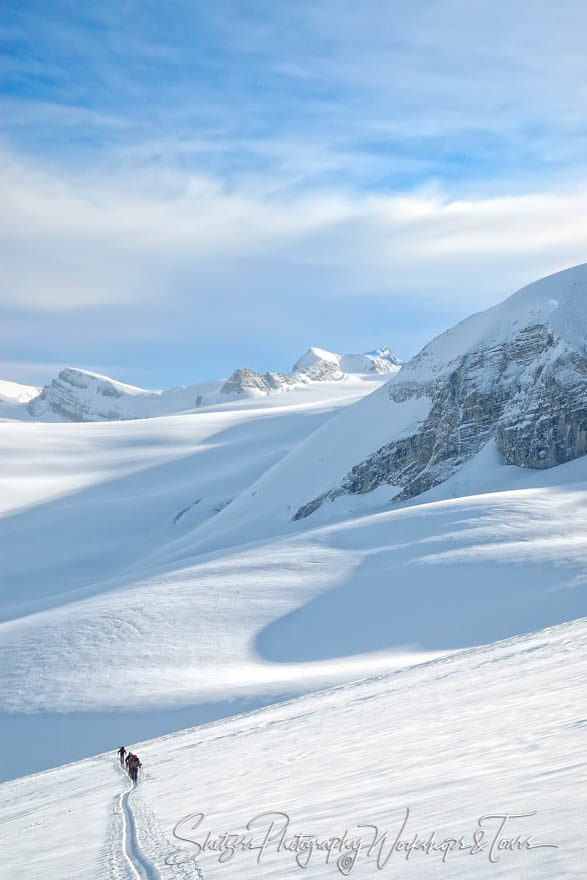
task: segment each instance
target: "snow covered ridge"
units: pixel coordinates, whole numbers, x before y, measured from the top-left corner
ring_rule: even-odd
[[[52,421],[61,420],[79,422],[122,420],[167,415],[195,408],[197,397],[215,390],[221,383],[203,383],[161,391],[148,390],[129,385],[89,371],[67,367],[27,405],[27,415],[41,421]]]
[[[0,380],[0,406],[16,406],[20,404],[27,403],[33,398],[39,395],[42,389],[35,386],[29,386],[14,382],[4,380]]]
[[[336,378],[345,373],[396,373],[401,366],[401,360],[387,348],[381,348],[365,354],[355,354],[341,355],[332,353],[312,346],[295,364],[292,371],[293,376],[302,375],[313,379]]]
[[[89,371],[73,368],[63,369],[55,379],[41,390],[11,383],[0,383],[0,403],[2,414],[10,418],[20,418],[47,421],[64,421],[85,422],[135,419],[174,414],[208,406],[214,406],[236,400],[257,397],[302,388],[313,382],[339,381],[349,374],[358,374],[384,377],[398,371],[402,362],[385,347],[367,354],[345,355],[334,354],[317,348],[310,348],[288,374],[269,372],[261,374],[247,368],[239,368],[225,381],[201,383],[162,391],[148,390],[129,385]],[[3,394],[4,384],[8,390]]]
[[[401,368],[401,360],[386,348],[382,348],[370,353],[342,355],[329,352],[312,346],[294,365],[291,373],[287,374],[269,372],[261,374],[247,368],[241,368],[235,371],[220,389],[220,394],[227,395],[225,399],[230,400],[236,397],[262,395],[299,387],[313,382],[342,380],[348,374],[378,375],[393,374]]]
[[[389,427],[386,441],[366,456],[357,457],[353,466],[340,475],[339,481],[299,506],[292,519],[306,518],[325,502],[345,494],[362,494],[389,484],[391,500],[401,501],[417,495],[446,480],[493,438],[506,463],[531,468],[549,468],[587,453],[587,264],[552,275],[527,286],[497,306],[474,315],[434,339],[375,395],[377,403],[362,401],[328,427],[321,438],[321,454],[336,458],[336,445],[346,442],[342,419],[361,418],[364,432],[370,431],[365,415],[373,422],[373,436],[378,436],[375,426],[383,422]]]

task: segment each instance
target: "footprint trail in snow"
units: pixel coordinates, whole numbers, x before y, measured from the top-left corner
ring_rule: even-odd
[[[136,814],[132,801],[138,796],[137,787],[131,783],[130,787],[119,796],[120,813],[122,820],[122,853],[130,871],[130,876],[135,880],[167,880],[167,878],[182,878],[182,880],[204,880],[202,872],[195,859],[191,857],[177,859],[178,850],[169,846],[159,828],[151,828],[152,821],[142,808]],[[150,845],[149,849],[156,850],[162,865],[161,871],[144,852],[143,847],[147,839]],[[137,825],[141,826],[140,842]],[[125,777],[124,771],[119,767]]]
[[[146,857],[143,853],[137,838],[135,818],[129,798],[135,786],[132,786],[120,796],[120,804],[123,817],[124,853],[134,873],[141,880],[161,880],[161,876],[158,870]]]

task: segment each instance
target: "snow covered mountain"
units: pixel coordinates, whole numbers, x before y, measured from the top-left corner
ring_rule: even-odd
[[[238,368],[222,386],[217,395],[208,395],[200,400],[200,406],[247,397],[256,397],[303,387],[315,382],[330,382],[344,380],[350,375],[381,376],[387,378],[401,368],[401,361],[387,349],[379,349],[375,352],[363,354],[338,355],[312,346],[294,365],[291,372],[287,374],[270,372],[262,374],[247,368]]]
[[[195,408],[197,396],[216,389],[221,383],[205,383],[162,391],[151,391],[126,384],[86,370],[66,368],[35,397],[28,402],[27,413],[35,420],[50,421],[63,420],[80,422],[143,418],[180,412]]]
[[[402,362],[397,355],[392,352],[388,347],[383,346],[366,353],[369,356],[387,361],[391,366],[401,366]]]
[[[316,380],[322,380],[326,378],[337,378],[346,373],[377,373],[381,374],[397,372],[402,362],[385,347],[366,354],[359,354],[339,355],[312,346],[295,364],[292,371],[293,375],[302,376]]]
[[[504,464],[539,469],[548,468],[584,455],[587,450],[587,266],[583,265],[535,282],[489,310],[474,315],[434,339],[382,387],[344,411],[310,437],[267,474],[218,521],[216,535],[202,534],[202,547],[216,545],[221,527],[229,534],[265,535],[288,531],[288,525],[312,517],[321,523],[357,512],[383,510],[391,503],[403,503],[445,482],[486,447],[494,447]]]
[[[404,367],[379,396],[382,407],[390,406],[399,413],[396,423],[385,444],[352,466],[338,484],[300,506],[293,517],[300,518],[310,515],[325,501],[344,493],[367,493],[384,484],[390,487],[390,499],[405,500],[443,482],[493,438],[506,463],[535,468],[548,468],[584,455],[587,451],[587,265],[553,275],[524,288],[503,303],[471,317],[432,341]],[[400,414],[409,406],[421,403],[421,413],[407,424]]]
[[[7,391],[5,401],[0,384],[0,417],[31,419],[43,421],[71,421],[78,422],[124,420],[168,415],[282,392],[302,389],[316,382],[330,382],[344,380],[351,374],[387,378],[399,369],[401,361],[387,349],[379,349],[375,352],[362,355],[337,355],[312,347],[294,366],[290,374],[268,372],[261,374],[247,368],[239,368],[225,381],[201,383],[162,391],[154,391],[132,386],[86,370],[71,368],[63,369],[53,381],[42,389],[17,386],[21,391]],[[15,383],[4,383],[7,389]],[[10,410],[3,404],[11,404]]]

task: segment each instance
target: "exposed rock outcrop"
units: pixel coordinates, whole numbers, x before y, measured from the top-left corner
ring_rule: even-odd
[[[431,342],[386,385],[389,406],[422,396],[429,400],[428,414],[408,435],[397,436],[351,468],[336,487],[320,494],[297,509],[293,519],[301,519],[314,513],[322,504],[343,494],[366,494],[384,483],[390,485],[390,495],[396,502],[410,498],[446,480],[493,438],[506,463],[535,468],[548,468],[587,454],[587,354],[585,336],[587,329],[587,269],[580,267],[533,284],[491,311],[476,315]],[[562,299],[549,299],[553,286]]]
[[[256,372],[248,368],[239,368],[226,380],[220,389],[220,393],[231,398],[238,396],[253,396],[257,394],[264,395],[295,385],[295,381],[290,375],[270,372],[263,374]]]

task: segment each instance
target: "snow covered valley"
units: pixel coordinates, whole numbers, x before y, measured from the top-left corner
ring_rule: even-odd
[[[312,349],[301,366],[314,372],[298,384],[259,393],[277,374],[233,374],[253,392],[233,390],[236,398],[171,414],[128,415],[79,423],[54,414],[41,423],[22,414],[32,393],[5,382],[6,419],[0,423],[0,723],[2,732],[0,806],[1,874],[30,878],[251,878],[297,876],[306,857],[310,876],[379,876],[487,878],[578,878],[584,871],[587,602],[587,468],[584,394],[586,269],[581,267],[537,285],[440,336],[400,370],[372,361]],[[259,853],[245,826],[259,814],[255,842],[270,811],[288,817],[288,846],[272,841]],[[144,766],[135,790],[115,763],[121,742],[138,751]],[[323,842],[348,830],[347,849],[295,848],[296,832]],[[225,832],[246,836],[232,854],[217,843]],[[386,846],[369,847],[369,831],[360,825],[389,832]],[[197,850],[206,833],[218,844]]]

